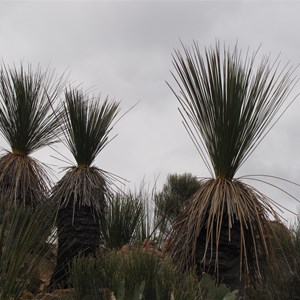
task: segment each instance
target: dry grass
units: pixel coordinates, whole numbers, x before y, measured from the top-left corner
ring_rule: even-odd
[[[50,183],[47,172],[41,163],[27,155],[20,155],[9,152],[0,158],[0,190],[4,198],[8,201],[17,205],[17,203],[34,207],[46,201],[49,191]]]

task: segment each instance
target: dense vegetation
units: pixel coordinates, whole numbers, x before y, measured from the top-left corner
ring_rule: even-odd
[[[0,158],[0,300],[41,298],[46,293],[66,289],[66,294],[60,294],[54,299],[112,299],[113,295],[119,299],[238,299],[300,299],[299,283],[300,279],[300,221],[288,229],[281,222],[267,197],[234,175],[291,103],[288,97],[296,79],[293,68],[280,68],[279,62],[271,63],[269,58],[263,58],[257,65],[256,54],[244,58],[236,46],[232,52],[217,45],[204,51],[204,56],[195,42],[191,48],[183,47],[182,53],[176,50],[173,60],[175,71],[173,75],[179,91],[169,85],[179,102],[184,125],[211,174],[211,178],[199,178],[189,174],[170,174],[161,190],[131,192],[116,189],[116,178],[108,172],[93,164],[95,159],[108,144],[119,113],[119,104],[107,98],[92,97],[80,88],[66,88],[66,80],[49,71],[34,70],[30,67],[10,68],[3,64],[0,71],[0,132],[10,147]],[[69,151],[74,163],[65,169],[65,174],[59,181],[53,184],[45,166],[31,156],[33,152],[61,141]],[[45,264],[48,275],[45,280]]]
[[[107,231],[101,237],[101,245],[96,255],[85,257],[80,255],[72,261],[67,286],[71,290],[66,290],[66,294],[53,291],[52,295],[60,295],[61,299],[110,299],[112,293],[119,299],[139,299],[137,294],[142,294],[144,299],[224,299],[236,299],[236,294],[231,287],[221,285],[217,286],[209,276],[203,274],[200,280],[193,271],[182,273],[165,253],[161,235],[166,235],[158,229],[153,233],[149,241],[145,240],[149,233],[146,228],[152,229],[158,224],[148,218],[147,205],[150,201],[154,203],[162,192],[150,193],[142,191],[137,194],[131,193],[130,197],[118,194],[114,195],[108,207],[109,215],[115,218],[109,217],[105,225],[101,225],[101,232]],[[2,247],[0,258],[1,267],[0,280],[1,289],[0,299],[19,299],[25,295],[22,299],[31,299],[36,295],[49,295],[49,287],[45,286],[45,278],[42,274],[54,272],[56,244],[49,243],[48,237],[52,228],[56,210],[43,206],[33,209],[22,206],[9,206],[6,201],[1,201],[1,208],[5,212],[1,220],[0,240]],[[247,296],[251,299],[298,299],[300,294],[298,287],[300,282],[300,238],[300,223],[298,220],[290,229],[280,226],[276,227],[277,234],[272,244],[275,250],[275,260],[276,264],[270,265],[265,264],[262,272],[264,276],[264,282],[248,289]],[[185,178],[187,174],[173,174],[169,177]],[[170,184],[168,180],[164,186],[170,188]]]

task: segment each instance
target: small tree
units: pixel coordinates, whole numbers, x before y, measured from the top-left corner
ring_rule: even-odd
[[[156,193],[154,198],[155,204],[155,218],[161,232],[166,237],[169,233],[172,227],[172,223],[186,204],[189,198],[198,190],[200,186],[199,181],[196,177],[189,173],[185,173],[183,174],[169,174],[161,192]]]

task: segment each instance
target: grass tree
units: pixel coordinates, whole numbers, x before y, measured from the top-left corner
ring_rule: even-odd
[[[257,63],[257,52],[243,56],[236,46],[233,51],[227,49],[222,50],[219,44],[209,48],[202,54],[196,41],[191,47],[183,47],[183,51],[174,51],[173,64],[176,71],[173,75],[179,89],[178,92],[171,88],[181,105],[180,110],[184,124],[198,151],[211,174],[211,178],[203,179],[198,190],[190,199],[185,208],[176,220],[169,246],[170,254],[182,269],[197,267],[198,272],[206,271],[215,275],[218,281],[222,280],[234,288],[242,288],[245,277],[255,280],[261,277],[260,266],[261,260],[270,257],[271,250],[269,244],[270,227],[268,221],[270,217],[278,218],[270,199],[262,193],[235,176],[237,171],[252,153],[292,101],[286,101],[295,83],[294,68],[287,65],[281,69],[278,59],[272,64],[269,56],[264,57]]]
[[[113,127],[113,122],[117,115],[119,108],[119,104],[113,101],[106,100],[101,103],[100,98],[90,99],[89,96],[80,90],[75,89],[71,89],[65,92],[65,101],[62,122],[63,130],[65,138],[65,144],[71,153],[76,163],[68,168],[66,173],[54,187],[51,195],[52,201],[58,205],[57,223],[58,233],[58,250],[57,265],[52,278],[52,285],[66,285],[68,277],[68,266],[76,255],[80,253],[83,255],[94,255],[99,247],[100,232],[99,219],[103,217],[107,206],[107,202],[109,194],[109,183],[111,179],[108,173],[92,165],[95,159],[109,141],[109,134]]]
[[[35,151],[55,142],[59,131],[59,127],[52,113],[52,108],[63,87],[64,80],[55,78],[54,73],[47,70],[43,72],[40,67],[34,70],[29,65],[26,69],[22,64],[19,69],[15,67],[10,68],[3,63],[0,70],[0,132],[10,147],[0,158],[0,193],[9,201],[16,204],[23,204],[27,206],[35,206],[45,200],[49,187],[49,181],[46,170],[40,162],[30,156]]]

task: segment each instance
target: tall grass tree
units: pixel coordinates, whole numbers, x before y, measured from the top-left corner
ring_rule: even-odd
[[[68,267],[72,261],[79,253],[82,255],[95,255],[99,248],[100,238],[100,228],[99,219],[104,217],[110,192],[110,185],[112,178],[109,173],[93,165],[94,160],[107,144],[110,141],[109,136],[113,127],[113,123],[119,111],[119,104],[114,101],[109,101],[107,97],[105,101],[100,101],[100,97],[92,99],[85,93],[81,90],[75,89],[68,89],[65,93],[65,102],[62,115],[63,117],[61,122],[65,139],[65,144],[71,153],[76,163],[68,168],[65,174],[53,188],[51,196],[52,201],[58,206],[57,221],[56,221],[58,233],[58,248],[57,265],[51,280],[52,286],[66,286],[68,279]]]
[[[22,64],[19,68],[15,67],[10,68],[3,63],[0,70],[0,132],[10,147],[0,158],[0,192],[5,199],[15,204],[22,204],[26,206],[34,207],[45,200],[49,191],[50,181],[48,177],[47,171],[42,164],[31,156],[32,153],[57,141],[60,129],[52,110],[56,101],[63,89],[64,83],[63,77],[57,78],[54,72],[49,70],[43,71],[39,66],[34,70],[30,65],[26,68]]]
[[[213,274],[218,281],[223,281],[231,287],[243,290],[246,278],[254,282],[261,278],[260,266],[263,260],[271,257],[270,238],[271,229],[268,221],[272,218],[279,219],[272,205],[272,200],[234,175],[248,158],[294,99],[287,100],[297,80],[292,66],[287,65],[281,68],[279,61],[271,62],[270,56],[265,56],[257,62],[257,51],[244,57],[236,45],[233,50],[222,48],[219,43],[201,52],[198,44],[194,42],[190,48],[183,45],[183,51],[176,50],[173,56],[173,65],[175,69],[173,76],[179,89],[178,93],[169,85],[179,102],[183,123],[203,160],[211,174],[211,178],[202,179],[198,190],[190,199],[185,208],[176,219],[168,248],[171,255],[181,269],[196,268],[198,273],[207,272]]]

